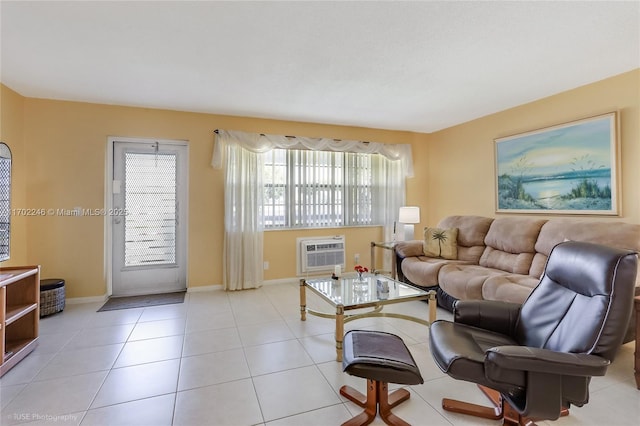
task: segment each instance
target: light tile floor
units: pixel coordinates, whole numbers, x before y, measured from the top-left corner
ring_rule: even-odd
[[[96,313],[101,304],[67,305],[66,311],[42,319],[40,340],[38,348],[0,380],[0,424],[63,425],[338,425],[359,412],[360,408],[340,396],[338,390],[345,383],[365,392],[364,380],[344,374],[335,359],[333,321],[311,316],[303,323],[299,317],[298,283],[265,286],[261,289],[238,292],[213,291],[188,293],[183,304]],[[499,424],[442,411],[439,403],[444,396],[485,404],[483,397],[473,384],[453,380],[441,373],[432,361],[428,344],[428,329],[416,323],[390,318],[367,318],[348,323],[346,328],[377,329],[399,334],[413,353],[425,380],[423,385],[410,387],[412,398],[393,411],[413,425],[452,425]],[[605,377],[592,379],[590,403],[581,408],[573,407],[569,417],[541,424],[575,425],[640,425],[640,391],[636,389],[633,377],[633,342],[624,346]],[[421,301],[388,306],[390,310],[427,318],[427,305]],[[330,307],[313,295],[308,293],[308,306],[330,311]],[[438,318],[450,318],[450,314],[439,309]],[[373,425],[384,424],[377,417]]]

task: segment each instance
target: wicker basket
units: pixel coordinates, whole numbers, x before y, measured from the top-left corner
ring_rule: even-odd
[[[46,279],[40,281],[40,317],[42,317],[63,311],[65,307],[65,281],[62,279]]]

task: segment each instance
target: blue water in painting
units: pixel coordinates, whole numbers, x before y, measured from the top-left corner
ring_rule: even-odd
[[[582,182],[583,178],[568,178],[566,179],[554,179],[538,180],[523,182],[523,187],[526,193],[539,200],[569,194],[571,190]],[[611,186],[611,181],[610,177],[592,177],[587,180],[597,183],[600,188]]]

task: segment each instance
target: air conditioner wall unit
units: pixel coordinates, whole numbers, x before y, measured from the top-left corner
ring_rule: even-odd
[[[298,256],[297,269],[298,275],[326,272],[333,272],[335,265],[340,265],[343,269],[345,265],[345,239],[344,235],[329,237],[303,238],[297,238],[297,250]]]

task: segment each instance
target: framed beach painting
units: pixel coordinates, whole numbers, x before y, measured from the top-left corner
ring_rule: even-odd
[[[614,112],[495,140],[496,192],[496,212],[502,213],[586,214],[593,215],[618,215],[618,169],[617,113]]]

